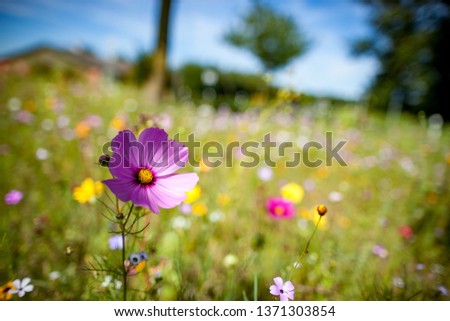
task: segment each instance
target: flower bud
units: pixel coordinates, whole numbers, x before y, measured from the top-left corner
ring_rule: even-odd
[[[122,220],[124,218],[124,214],[123,213],[120,213],[116,214],[116,219],[118,220]]]
[[[324,205],[318,205],[317,207],[317,211],[320,216],[322,216],[326,214],[327,212],[327,207]]]

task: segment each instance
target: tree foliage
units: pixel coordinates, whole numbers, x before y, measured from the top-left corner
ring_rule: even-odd
[[[379,0],[363,0],[362,2],[371,7],[371,24],[374,28],[373,36],[354,43],[353,50],[355,54],[372,55],[378,59],[380,65],[380,69],[369,90],[369,101],[371,105],[379,109],[386,110],[396,109],[414,112],[424,111],[428,114],[439,113],[449,120],[448,110],[450,102],[448,90],[450,72],[449,61],[450,54],[448,45],[450,32],[449,27],[450,8],[447,1],[431,0],[405,0],[401,1]]]
[[[243,16],[240,25],[230,30],[225,36],[225,40],[231,44],[249,51],[257,57],[262,63],[266,70],[274,70],[284,66],[289,63],[292,59],[302,54],[306,51],[308,43],[295,22],[293,18],[274,11],[273,9],[259,2],[256,2],[250,12]]]

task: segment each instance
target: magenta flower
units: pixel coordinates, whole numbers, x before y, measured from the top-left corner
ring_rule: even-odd
[[[271,217],[275,219],[281,219],[279,218],[287,219],[292,218],[295,214],[295,208],[294,203],[281,197],[272,197],[274,198],[269,198],[266,203],[266,208]]]
[[[20,191],[16,190],[12,190],[6,194],[4,200],[5,198],[5,203],[9,205],[15,205],[19,203],[22,199],[23,197],[23,193]]]
[[[273,279],[275,284],[270,286],[270,293],[273,295],[278,296],[280,297],[280,301],[283,301],[294,300],[294,286],[291,281],[283,282],[282,278],[280,277],[276,277]]]
[[[115,178],[103,181],[116,196],[123,202],[132,201],[135,205],[149,208],[155,213],[159,214],[159,208],[172,208],[180,204],[186,197],[186,192],[192,189],[199,179],[196,173],[172,174],[177,170],[184,167],[188,159],[188,148],[176,141],[168,139],[168,135],[164,130],[157,128],[147,128],[140,134],[138,142],[133,133],[128,130],[120,131],[112,141],[111,146],[113,154],[109,164],[110,171]]]

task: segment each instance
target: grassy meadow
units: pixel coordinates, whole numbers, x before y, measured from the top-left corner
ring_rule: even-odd
[[[294,145],[284,156],[272,155],[276,167],[267,169],[263,164],[248,168],[238,163],[247,157],[235,149],[226,154],[234,163],[213,168],[204,165],[201,148],[191,158],[201,162],[199,166],[189,165],[180,172],[196,171],[200,178],[197,189],[183,205],[154,214],[148,212],[137,224],[150,226],[138,237],[129,236],[126,241],[127,254],[144,250],[150,255],[144,271],[129,277],[129,299],[141,300],[276,300],[268,291],[274,277],[286,279],[313,230],[318,218],[316,206],[323,203],[328,209],[312,241],[307,254],[293,275],[296,300],[448,300],[450,249],[450,127],[421,115],[387,115],[368,112],[363,104],[331,105],[326,102],[292,105],[280,95],[277,99],[239,113],[188,101],[167,101],[157,106],[149,105],[137,89],[108,81],[66,81],[48,78],[31,79],[17,76],[0,78],[0,195],[0,286],[16,279],[31,278],[34,289],[23,297],[13,296],[12,300],[118,300],[122,299],[120,278],[107,272],[88,271],[89,263],[99,261],[116,266],[121,266],[121,251],[110,249],[108,242],[114,225],[102,216],[112,194],[106,186],[96,185],[97,198],[81,203],[74,198],[74,190],[90,177],[95,183],[111,177],[109,170],[97,164],[103,145],[124,128],[138,132],[146,127],[157,126],[164,128],[172,139],[176,133],[184,141],[192,132],[201,145],[213,141],[225,146],[231,142],[261,141],[268,132],[277,143],[292,141]],[[347,140],[340,153],[348,166],[341,166],[337,162],[312,168],[302,164],[292,168],[286,166],[286,161],[308,141],[325,142],[326,132],[332,132],[334,141]],[[290,219],[273,219],[266,211],[266,199],[280,196],[282,187],[289,183],[297,183],[303,192],[295,204],[295,216]],[[6,204],[3,198],[11,190],[20,190],[24,197],[16,204]],[[313,150],[312,158],[325,159],[324,150]]]

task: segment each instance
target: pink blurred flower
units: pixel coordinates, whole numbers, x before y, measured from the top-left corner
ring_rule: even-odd
[[[140,134],[138,142],[133,132],[127,130],[121,131],[112,141],[113,155],[109,163],[110,172],[115,178],[103,181],[116,196],[123,202],[131,201],[136,205],[151,209],[155,213],[159,213],[159,208],[172,208],[180,204],[187,197],[186,192],[194,188],[199,178],[196,173],[173,174],[177,170],[184,167],[188,159],[188,148],[176,141],[168,139],[168,135],[164,130],[157,128],[147,128]]]
[[[186,203],[182,203],[179,207],[180,211],[184,214],[186,214],[186,215],[191,213],[192,211],[192,209],[191,204]]]
[[[173,124],[172,118],[169,114],[165,113],[160,113],[156,118],[156,122],[157,124],[165,129],[169,130],[172,128]]]
[[[266,204],[266,208],[268,212],[272,218],[277,219],[283,218],[284,219],[288,219],[292,218],[295,214],[295,208],[294,203],[281,197],[272,197],[267,200]]]
[[[23,197],[23,193],[20,191],[16,190],[12,190],[6,194],[5,197],[5,203],[9,205],[15,205],[19,203],[22,199]]]
[[[280,301],[283,301],[294,300],[294,289],[295,289],[291,281],[283,282],[282,278],[280,277],[276,277],[273,279],[275,284],[270,286],[270,293],[273,295],[278,296],[280,297]]]
[[[83,122],[89,125],[90,127],[95,128],[100,127],[103,123],[103,122],[102,118],[98,115],[94,114],[89,114],[91,115],[87,115],[84,119]]]
[[[32,113],[26,110],[20,110],[13,114],[13,118],[19,122],[25,124],[29,124],[33,122],[35,117],[34,116]]]
[[[399,232],[401,236],[405,239],[411,239],[413,236],[413,231],[411,227],[407,225],[403,225],[399,227]]]
[[[389,253],[388,251],[383,245],[379,244],[375,244],[372,248],[372,253],[381,258],[382,259],[384,259],[388,257]]]

